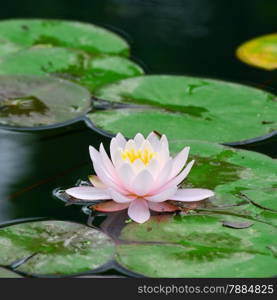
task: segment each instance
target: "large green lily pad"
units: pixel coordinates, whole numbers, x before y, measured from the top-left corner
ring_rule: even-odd
[[[259,207],[272,211],[277,213],[277,184],[271,188],[263,189],[247,190],[243,192],[245,196],[249,198],[253,204],[258,206]]]
[[[104,84],[111,83],[118,80],[141,75],[143,74],[143,70],[138,65],[124,57],[114,56],[100,55],[92,57],[83,52],[59,47],[34,47],[29,49],[20,51],[5,57],[0,62],[0,74],[24,74],[36,75],[51,74],[70,80],[87,87],[92,91],[96,88]]]
[[[113,84],[107,85],[97,90],[96,95],[101,99],[107,100],[113,103],[123,103],[137,106],[128,108],[112,109],[91,112],[88,116],[95,126],[110,133],[122,132],[126,137],[133,137],[138,131],[147,134],[153,130],[166,134],[170,141],[183,141],[187,139],[194,139],[225,143],[231,143],[274,134],[277,128],[277,104],[275,96],[271,94],[258,89],[238,84],[201,78],[195,78],[182,76],[152,75],[123,80]]]
[[[90,24],[71,21],[58,20],[20,19],[14,20],[5,20],[0,22],[0,40],[12,43],[22,48],[28,48],[32,46],[43,45],[63,47],[67,48],[80,49],[92,54],[97,54],[102,53],[120,55],[125,56],[129,54],[129,47],[126,41],[119,36],[103,28]],[[0,48],[7,47],[4,42]],[[14,49],[10,47],[10,52],[12,53]]]
[[[23,277],[18,274],[14,272],[7,269],[3,268],[0,267],[0,278],[21,278]]]
[[[242,44],[237,50],[237,55],[239,59],[248,64],[268,70],[273,70],[277,68],[277,33],[273,33],[255,38],[248,41]]]
[[[132,271],[151,277],[269,277],[277,274],[277,258],[272,250],[277,247],[276,239],[277,229],[269,225],[258,222],[247,228],[241,229],[230,228],[222,224],[227,221],[235,223],[241,223],[243,219],[236,217],[224,215],[186,215],[168,218],[152,217],[151,221],[143,224],[129,223],[124,229],[120,237],[129,243],[117,246],[117,259],[120,264]]]
[[[89,92],[84,88],[75,84],[61,79],[42,76],[21,76],[12,75],[8,76],[0,75],[0,124],[4,125],[22,127],[29,127],[46,126],[71,120],[81,116],[90,110],[91,104]]]
[[[37,221],[8,226],[0,229],[0,265],[10,265],[16,261],[27,259],[16,269],[22,272],[34,275],[62,275],[73,274],[93,270],[108,262],[112,258],[114,250],[114,245],[110,238],[103,233],[97,230],[77,223],[61,221]]]

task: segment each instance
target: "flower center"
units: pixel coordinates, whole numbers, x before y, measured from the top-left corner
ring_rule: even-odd
[[[153,159],[157,154],[157,152],[153,152],[153,151],[146,148],[142,149],[135,150],[133,147],[132,149],[130,149],[123,151],[121,155],[124,160],[128,160],[132,163],[133,163],[138,159],[142,161],[145,166],[149,164],[152,158]]]

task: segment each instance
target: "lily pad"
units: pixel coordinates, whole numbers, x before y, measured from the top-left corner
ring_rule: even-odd
[[[272,70],[277,69],[277,33],[273,33],[255,38],[248,41],[242,44],[237,50],[237,55],[239,59],[248,64],[268,70]]]
[[[97,230],[77,223],[61,221],[37,221],[8,226],[0,229],[0,265],[11,265],[15,262],[21,261],[16,270],[33,275],[67,275],[89,271],[96,269],[103,265],[113,258],[114,245],[111,239],[103,233]]]
[[[238,216],[245,218],[243,222],[258,221],[277,227],[277,213],[274,209],[276,204],[277,194],[276,184],[277,180],[277,161],[260,153],[243,150],[239,150],[213,143],[198,141],[188,140],[184,142],[172,142],[170,145],[170,152],[174,156],[186,146],[190,146],[190,153],[189,160],[195,159],[194,165],[187,177],[180,185],[183,188],[207,188],[215,191],[215,196],[206,200],[198,202],[186,202],[170,201],[179,207],[184,211],[193,211],[204,213],[214,213]],[[68,204],[86,205],[98,203],[96,201],[88,202],[66,196],[63,189],[56,191],[56,196]],[[257,196],[251,198],[252,194]]]
[[[207,206],[228,207],[250,202],[242,195],[252,191],[254,195],[257,192],[255,199],[262,202],[263,196],[258,191],[265,189],[270,191],[272,198],[268,200],[267,204],[272,208],[275,204],[274,197],[277,198],[277,191],[274,187],[277,181],[277,165],[276,161],[265,155],[255,152],[234,149],[224,146],[212,143],[189,140],[184,143],[178,142],[174,142],[170,144],[172,153],[178,153],[186,145],[191,147],[190,153],[191,159],[195,159],[195,164],[187,178],[182,184],[184,188],[189,187],[208,188],[214,190],[216,195]]]
[[[14,272],[7,269],[3,268],[0,267],[0,278],[21,278],[23,277],[18,274]]]
[[[80,49],[92,54],[97,54],[101,53],[127,56],[129,53],[129,47],[126,41],[116,34],[103,28],[91,24],[72,21],[37,19],[18,19],[14,20],[5,20],[0,22],[0,40],[5,40],[15,44],[22,48],[28,48],[32,46],[38,46],[42,45],[63,47],[67,48]],[[14,52],[12,48],[10,52]]]
[[[90,110],[91,105],[89,92],[85,88],[70,82],[61,79],[42,76],[28,76],[12,75],[8,76],[0,75],[0,124],[4,125],[22,127],[34,127],[51,125],[71,120],[81,116]]]
[[[143,71],[138,65],[124,57],[101,55],[91,57],[83,52],[59,47],[34,47],[29,49],[20,51],[5,57],[0,62],[0,74],[20,74],[24,75],[26,74],[35,75],[52,74],[58,77],[73,81],[88,88],[92,92],[96,87],[119,80],[131,77],[142,75]]]
[[[8,54],[14,53],[22,49],[23,48],[16,44],[2,39],[0,39],[0,57],[4,57],[6,55],[10,55]]]
[[[150,75],[127,79],[103,87],[96,91],[96,96],[112,103],[129,104],[123,108],[114,109],[115,105],[106,110],[91,112],[88,117],[96,127],[111,134],[119,132],[130,138],[138,132],[146,134],[153,130],[166,134],[170,141],[183,141],[187,139],[193,139],[224,143],[235,144],[242,141],[247,142],[276,134],[277,126],[277,101],[274,95],[258,89],[243,85],[209,79],[180,76],[160,75]]]
[[[247,190],[242,193],[248,197],[249,201],[250,201],[254,204],[262,208],[264,208],[273,211],[277,213],[277,187],[273,188],[263,189]]]
[[[121,235],[122,239],[128,241],[128,244],[122,244],[117,247],[117,259],[120,264],[132,271],[151,277],[268,277],[276,275],[277,271],[277,261],[269,247],[276,247],[276,239],[277,229],[265,224],[257,222],[250,227],[239,230],[222,226],[222,221],[228,217],[231,222],[241,222],[241,219],[237,217],[213,215],[186,215],[161,219],[158,217],[152,217],[151,221],[143,224],[130,223],[124,229]]]

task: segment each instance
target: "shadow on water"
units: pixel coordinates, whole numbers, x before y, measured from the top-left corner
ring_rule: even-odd
[[[88,174],[92,173],[92,168],[88,152],[88,145],[93,145],[98,146],[100,142],[100,136],[89,129],[81,122],[62,129],[39,132],[17,132],[1,130],[0,135],[0,147],[1,151],[0,160],[1,169],[0,192],[0,200],[1,204],[0,217],[0,221],[5,221],[11,219],[37,216],[41,217],[45,216],[50,217],[75,219],[83,218],[83,214],[77,209],[72,207],[65,209],[63,204],[52,197],[52,190],[58,186],[71,186],[79,178],[87,178]],[[102,143],[106,139],[101,138]]]

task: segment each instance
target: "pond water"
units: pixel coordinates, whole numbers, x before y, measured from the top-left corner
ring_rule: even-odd
[[[275,0],[248,0],[240,1],[204,0],[200,1],[190,0],[139,0],[61,1],[51,0],[44,2],[30,1],[6,2],[0,13],[0,19],[17,18],[53,18],[83,21],[100,25],[123,35],[131,45],[132,58],[145,69],[146,73],[182,74],[227,80],[255,86],[274,93],[277,89],[277,71],[267,71],[246,65],[235,57],[235,50],[242,42],[257,36],[273,32],[276,28],[276,14],[277,4]],[[99,145],[101,141],[107,146],[110,139],[90,130],[82,120],[74,124],[55,129],[31,132],[19,132],[0,129],[0,222],[29,217],[45,217],[86,222],[87,217],[78,206],[64,207],[64,203],[51,195],[56,187],[70,187],[79,179],[87,180],[87,175],[93,173],[88,152],[88,145]],[[276,139],[257,145],[255,149],[277,158]]]

